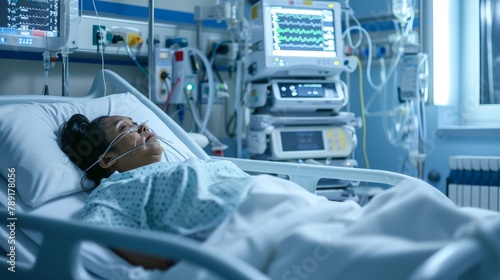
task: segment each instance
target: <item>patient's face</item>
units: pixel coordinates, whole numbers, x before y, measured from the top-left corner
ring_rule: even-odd
[[[148,131],[147,126],[143,126],[134,132],[126,133],[123,138],[114,144],[112,149],[109,150],[104,157],[112,159],[110,163],[116,158],[128,152],[132,149],[141,146],[137,149],[125,155],[117,160],[112,166],[116,170],[122,172],[159,161],[161,160],[162,152],[162,148],[158,140],[152,132]],[[111,143],[115,138],[119,139],[121,134],[131,129],[131,128],[138,123],[127,117],[121,116],[108,116],[103,122],[103,127],[102,127],[107,139]]]

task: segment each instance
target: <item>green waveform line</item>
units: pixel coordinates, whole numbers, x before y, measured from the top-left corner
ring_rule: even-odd
[[[285,33],[294,33],[300,35],[304,34],[313,35],[322,35],[323,31],[322,30],[306,29],[287,28],[277,28],[276,30],[278,34]]]
[[[304,15],[290,14],[286,14],[279,16],[281,15],[277,14],[277,20],[279,21],[284,18],[286,19],[287,18],[291,17],[294,19],[298,19],[300,20],[307,19],[310,21],[317,20],[321,20],[321,16],[315,15]]]
[[[277,39],[278,43],[285,42],[302,42],[300,43],[309,42],[318,43],[323,42],[323,38],[313,37],[309,37],[291,36],[278,36]]]

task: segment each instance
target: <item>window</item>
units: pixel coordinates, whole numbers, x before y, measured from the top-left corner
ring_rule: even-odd
[[[432,2],[432,26],[425,30],[429,33],[424,36],[433,43],[429,53],[432,58],[432,92],[434,105],[447,105],[448,111],[443,110],[443,118],[440,117],[440,123],[444,126],[480,128],[500,128],[500,0],[441,0]]]
[[[472,62],[464,63],[460,78],[469,81],[470,86],[461,92],[462,99],[461,110],[461,115],[462,125],[490,128],[500,128],[500,0],[474,0],[470,1],[462,0],[461,17],[465,19],[468,23],[462,22],[461,29],[467,33],[463,35],[461,55],[461,59],[478,60],[477,66],[469,66]],[[474,40],[478,40],[479,44],[474,43]],[[466,28],[467,24],[472,27]],[[478,35],[471,35],[475,32]],[[466,42],[469,40],[473,42]]]
[[[479,104],[500,104],[500,0],[480,0],[480,87],[480,100]]]

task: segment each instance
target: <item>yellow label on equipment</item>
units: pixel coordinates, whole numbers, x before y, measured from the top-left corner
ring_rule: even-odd
[[[258,17],[259,13],[258,10],[258,6],[256,5],[252,7],[251,16],[252,20],[254,20]]]

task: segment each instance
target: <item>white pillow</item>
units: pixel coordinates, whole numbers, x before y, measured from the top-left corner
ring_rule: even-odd
[[[16,189],[23,202],[33,207],[37,206],[49,200],[83,190],[81,186],[81,179],[85,173],[69,160],[60,148],[59,131],[60,126],[74,114],[81,113],[91,120],[101,115],[118,115],[129,116],[136,122],[148,121],[148,126],[154,130],[157,134],[172,141],[175,148],[187,158],[196,156],[177,138],[159,118],[135,97],[129,93],[115,94],[100,98],[67,103],[47,103],[15,104],[0,106],[0,151],[2,155],[0,162],[0,168],[3,177],[8,168],[15,168],[16,184]],[[169,147],[163,145],[170,161],[181,161],[185,158]]]

